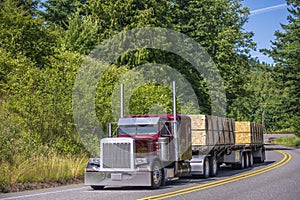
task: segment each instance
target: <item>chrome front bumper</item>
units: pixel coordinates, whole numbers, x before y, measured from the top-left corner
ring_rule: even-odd
[[[102,186],[151,186],[151,172],[129,172],[131,173],[125,172],[85,172],[84,183],[85,185]]]

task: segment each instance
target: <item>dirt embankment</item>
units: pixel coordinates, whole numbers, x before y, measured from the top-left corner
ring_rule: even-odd
[[[38,182],[28,183],[19,183],[13,184],[4,188],[1,188],[0,186],[0,193],[17,192],[28,190],[33,190],[47,188],[56,187],[66,185],[83,183],[83,179],[81,178],[76,178],[72,179],[65,180],[53,181]]]

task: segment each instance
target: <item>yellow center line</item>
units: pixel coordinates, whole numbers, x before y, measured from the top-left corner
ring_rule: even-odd
[[[240,180],[244,179],[261,174],[274,169],[280,167],[284,165],[290,161],[292,156],[288,153],[280,150],[275,150],[280,153],[284,156],[282,160],[276,163],[264,168],[234,176],[232,177],[208,183],[195,186],[171,192],[156,195],[143,198],[137,200],[156,199],[163,199],[181,195],[193,192],[210,188],[222,185]]]
[[[266,170],[260,171],[258,170],[253,173],[249,174],[245,176],[239,177],[235,177],[231,179],[225,180],[225,178],[223,182],[216,182],[218,181],[212,182],[213,183],[207,185],[207,186],[195,188],[190,190],[166,196],[165,193],[162,197],[158,198],[154,198],[157,199],[163,199],[168,198],[185,194],[202,190],[218,186],[233,182],[244,179],[261,174],[279,167],[282,166],[288,162],[291,158],[290,156],[286,161],[272,168],[263,168]]]

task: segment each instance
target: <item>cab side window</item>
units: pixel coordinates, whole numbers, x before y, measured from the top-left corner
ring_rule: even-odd
[[[169,124],[170,123],[161,123],[161,136],[169,136],[170,135],[169,126],[168,128]]]

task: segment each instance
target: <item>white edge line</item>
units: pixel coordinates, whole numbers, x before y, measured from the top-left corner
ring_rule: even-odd
[[[73,191],[84,189],[88,188],[87,186],[85,187],[70,189],[68,189],[56,191],[50,192],[38,193],[30,195],[23,195],[14,197],[10,197],[2,198],[0,197],[1,200],[8,200],[15,199],[26,198],[38,196],[53,194],[58,193]]]

